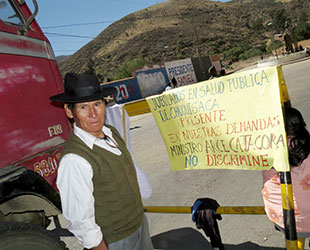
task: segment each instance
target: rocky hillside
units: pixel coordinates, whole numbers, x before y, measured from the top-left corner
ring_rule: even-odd
[[[206,0],[169,0],[131,14],[112,24],[100,33],[97,37],[71,56],[59,64],[63,74],[69,71],[80,72],[90,67],[95,69],[97,73],[106,77],[113,78],[116,68],[125,63],[137,59],[150,66],[172,60],[214,54],[220,54],[222,59],[228,62],[235,61],[248,57],[266,53],[273,34],[284,31],[284,22],[288,22],[293,27],[302,17],[309,22],[310,0],[233,0],[225,3]]]

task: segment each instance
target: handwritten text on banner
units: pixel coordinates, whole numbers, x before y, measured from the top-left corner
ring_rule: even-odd
[[[286,139],[280,98],[278,70],[275,66],[268,68],[261,68],[229,75],[167,91],[160,95],[150,96],[147,100],[165,142],[173,170],[206,169],[238,169],[265,170],[274,166],[278,171],[285,171],[289,170],[288,161]]]

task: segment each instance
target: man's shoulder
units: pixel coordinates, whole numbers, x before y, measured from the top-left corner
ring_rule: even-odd
[[[87,150],[87,145],[77,136],[73,133],[72,133],[69,138],[65,143],[62,152],[62,157],[66,154],[72,153],[76,154],[76,152],[85,151],[85,147]]]
[[[72,144],[75,145],[77,145],[84,144],[84,143],[78,136],[73,133],[71,133],[70,137],[68,139],[65,143],[65,147]]]

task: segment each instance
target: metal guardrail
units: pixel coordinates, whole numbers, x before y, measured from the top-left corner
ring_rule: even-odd
[[[263,206],[229,206],[225,207],[219,207],[216,211],[217,214],[243,214],[264,215],[265,211]],[[187,206],[144,206],[144,211],[148,213],[174,213],[191,214],[191,207]]]
[[[140,100],[127,103],[126,102],[123,106],[126,110],[129,116],[134,116],[151,112],[151,111],[145,99],[142,99]]]

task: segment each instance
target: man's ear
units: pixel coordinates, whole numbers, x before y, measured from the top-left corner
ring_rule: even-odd
[[[67,116],[69,117],[67,118],[73,119],[74,117],[71,109],[69,109],[67,104],[64,104],[64,108]]]

